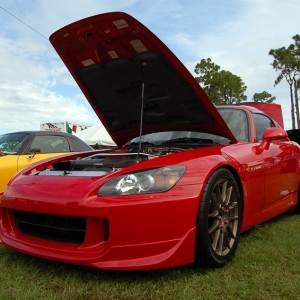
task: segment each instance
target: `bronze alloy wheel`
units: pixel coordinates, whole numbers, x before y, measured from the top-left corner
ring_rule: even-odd
[[[228,254],[233,245],[238,233],[239,218],[239,214],[237,196],[234,188],[230,181],[226,179],[221,179],[216,183],[211,196],[210,203],[210,207],[208,215],[208,223],[209,228],[208,230],[211,242],[211,245],[216,254],[220,256],[224,256]]]
[[[242,201],[239,187],[235,178],[231,172],[225,168],[221,168],[214,172],[207,182],[200,204],[198,214],[196,225],[197,231],[196,237],[195,258],[195,263],[201,266],[214,268],[221,267],[228,263],[233,257],[236,250],[239,238],[242,218]]]

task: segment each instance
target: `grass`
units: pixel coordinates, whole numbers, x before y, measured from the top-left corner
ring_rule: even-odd
[[[214,270],[197,268],[193,266],[187,266],[165,270],[136,272],[105,271],[91,268],[72,265],[42,259],[20,253],[9,249],[2,245],[0,247],[0,300],[19,299],[42,299],[91,300],[102,299],[106,300],[115,299],[160,299],[164,300],[175,299],[189,300],[194,299],[253,299],[257,300],[264,299],[300,299],[300,216],[291,213],[287,213],[256,228],[242,235],[234,260],[224,268]]]

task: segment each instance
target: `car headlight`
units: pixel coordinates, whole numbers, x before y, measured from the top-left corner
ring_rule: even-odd
[[[129,173],[118,176],[105,183],[98,191],[97,195],[100,196],[127,195],[138,194],[151,193],[164,192],[172,188],[180,178],[186,170],[185,166],[177,165],[179,166],[169,166],[146,170]]]

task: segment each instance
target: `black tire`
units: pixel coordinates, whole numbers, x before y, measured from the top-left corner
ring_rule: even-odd
[[[297,214],[299,214],[300,212],[300,183],[298,186],[298,204],[294,207],[293,212]]]
[[[206,186],[200,203],[196,225],[197,231],[196,235],[195,256],[195,264],[202,267],[214,268],[218,268],[222,267],[232,260],[238,244],[242,219],[242,201],[239,187],[233,174],[228,170],[224,168],[220,168],[213,173],[209,179]]]

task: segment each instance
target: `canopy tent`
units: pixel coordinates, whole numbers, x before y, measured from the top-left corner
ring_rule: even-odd
[[[82,131],[76,133],[75,135],[85,142],[91,146],[97,147],[101,148],[101,146],[105,146],[105,148],[110,147],[116,147],[116,145],[111,138],[104,126],[101,123],[90,127],[89,128]]]

